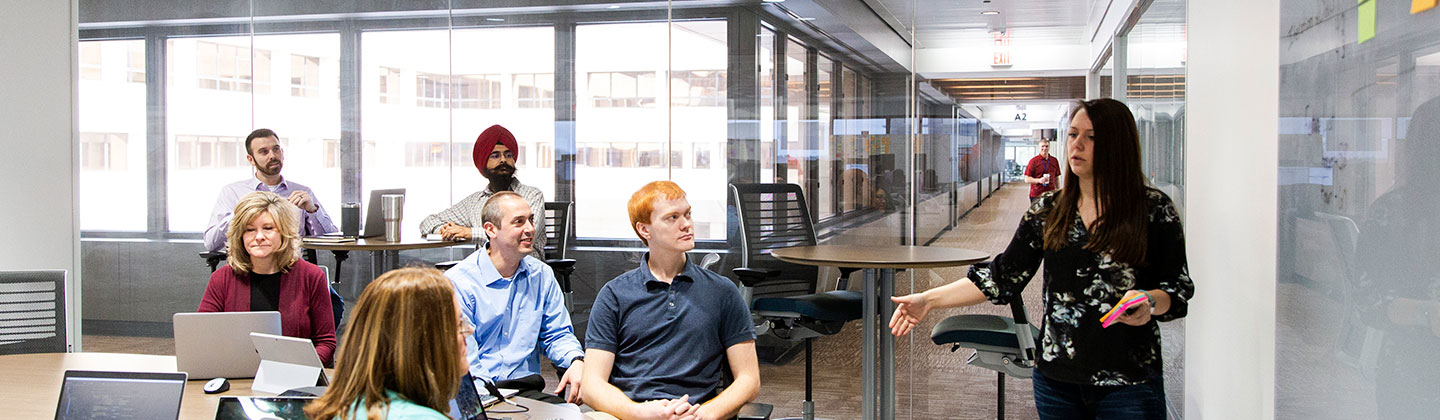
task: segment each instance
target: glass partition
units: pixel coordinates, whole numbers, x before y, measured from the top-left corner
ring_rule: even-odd
[[[1440,367],[1430,362],[1440,351],[1440,289],[1433,250],[1440,248],[1440,240],[1428,233],[1436,230],[1434,180],[1437,172],[1434,123],[1440,120],[1440,11],[1420,6],[1413,13],[1409,3],[1364,2],[1334,9],[1303,1],[1280,1],[1280,87],[1275,413],[1277,418],[1360,419],[1428,418],[1440,410]],[[1357,18],[1361,27],[1378,24],[1372,38],[1354,33]]]

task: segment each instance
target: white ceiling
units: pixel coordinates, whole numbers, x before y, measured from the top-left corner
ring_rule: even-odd
[[[1092,0],[992,0],[987,3],[983,0],[869,0],[870,4],[879,6],[876,13],[888,13],[904,26],[903,31],[915,30],[916,44],[922,48],[942,48],[949,43],[959,40],[988,39],[990,30],[1006,29],[1013,40],[1053,41],[1057,43],[1074,43],[1082,37],[1089,17]],[[999,11],[999,15],[984,15],[980,13],[989,10]]]

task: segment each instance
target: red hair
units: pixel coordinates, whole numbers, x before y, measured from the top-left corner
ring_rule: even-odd
[[[635,226],[638,223],[650,223],[656,200],[663,199],[669,200],[686,198],[686,194],[684,190],[672,181],[655,181],[645,185],[634,193],[630,199],[627,206],[631,226],[643,243],[648,246],[648,241],[643,238]]]

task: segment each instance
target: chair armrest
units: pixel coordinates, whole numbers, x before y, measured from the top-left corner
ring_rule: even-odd
[[[769,404],[750,402],[743,405],[736,415],[737,419],[742,420],[769,420],[773,412],[773,406]]]
[[[544,262],[550,266],[555,273],[557,281],[561,288],[562,292],[568,293],[572,292],[572,285],[570,279],[571,274],[573,274],[577,261],[573,259],[548,259]]]
[[[757,268],[740,267],[732,270],[739,277],[741,282],[747,287],[754,287],[765,280],[777,277],[781,274],[780,270]]]

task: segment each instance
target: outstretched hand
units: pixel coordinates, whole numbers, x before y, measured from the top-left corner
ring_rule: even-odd
[[[892,334],[896,336],[903,336],[908,334],[928,313],[930,309],[929,304],[922,294],[911,294],[911,295],[889,298],[897,305],[889,324]]]

